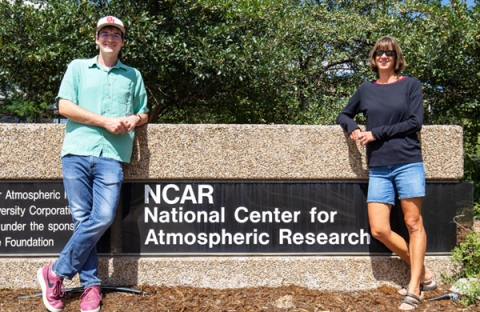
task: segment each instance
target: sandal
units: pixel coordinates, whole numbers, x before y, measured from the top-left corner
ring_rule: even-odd
[[[426,280],[422,283],[420,285],[420,291],[428,291],[433,290],[437,288],[437,284],[435,280],[433,280],[433,275],[432,277]],[[404,286],[396,292],[399,292],[397,293],[403,296],[406,296],[408,292],[407,290],[407,286]]]
[[[399,309],[403,311],[410,311],[417,310],[419,307],[422,299],[416,295],[411,293],[407,292],[405,298],[402,299],[400,303]],[[403,303],[407,304],[413,307],[413,309],[400,309],[400,307]],[[416,300],[416,301],[409,299],[407,298],[412,298]]]

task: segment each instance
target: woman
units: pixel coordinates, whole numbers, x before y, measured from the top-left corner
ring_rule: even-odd
[[[424,260],[427,240],[421,213],[422,200],[425,195],[425,174],[420,144],[417,135],[423,124],[423,99],[421,82],[416,78],[399,75],[406,65],[401,49],[396,40],[390,37],[382,37],[375,44],[370,54],[369,65],[377,75],[377,80],[362,83],[350,100],[345,108],[337,117],[337,121],[353,140],[366,147],[369,171],[369,184],[367,202],[369,221],[372,235],[411,266],[409,286],[398,292],[405,296],[399,306],[399,310],[417,310],[421,301],[421,291],[437,288],[432,272],[424,266]],[[399,235],[391,230],[390,215],[396,194],[398,195],[409,235],[409,244]],[[353,118],[361,112],[367,120],[366,131],[362,132]]]

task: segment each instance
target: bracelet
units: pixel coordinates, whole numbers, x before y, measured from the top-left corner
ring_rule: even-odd
[[[142,119],[140,115],[136,114],[133,114],[140,119],[138,120],[137,124],[142,121]]]

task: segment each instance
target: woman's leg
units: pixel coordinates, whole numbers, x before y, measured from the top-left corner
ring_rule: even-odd
[[[410,264],[411,268],[410,273],[410,280],[408,288],[408,292],[420,295],[420,283],[425,278],[424,265],[424,260],[426,251],[427,239],[426,233],[423,225],[423,221],[421,213],[422,200],[421,196],[416,198],[406,199],[401,200],[401,204],[404,215],[404,219],[409,235],[409,248]]]
[[[388,248],[402,259],[408,263],[410,262],[407,243],[403,237],[392,231],[390,223],[390,216],[392,207],[395,202],[396,192],[394,177],[392,170],[392,166],[386,166],[382,167],[370,168],[369,173],[369,183],[367,199],[367,205],[370,229],[372,236],[384,244]]]
[[[408,229],[410,240],[409,244],[399,235],[391,230],[390,221],[390,214],[392,205],[380,203],[368,203],[368,211],[371,234],[399,257],[411,266],[410,275],[410,281],[405,293],[412,293],[420,297],[420,283],[424,281],[428,273],[431,276],[426,279],[431,278],[432,273],[424,267],[424,258],[426,250],[426,236],[421,215],[421,208],[422,198],[414,198],[412,199],[406,199],[401,201],[405,222]],[[402,310],[409,310],[414,307],[406,303],[402,303],[399,308]],[[405,297],[416,302],[415,298]]]
[[[409,260],[407,260],[411,267],[411,282],[419,277],[419,282],[426,286],[435,287],[436,283],[433,280],[432,272],[424,267],[424,261],[427,241],[422,216],[422,204],[426,191],[426,181],[424,164],[420,162],[397,166],[394,171],[395,175],[395,183],[398,193],[402,210],[404,215],[404,219],[409,235]]]
[[[369,202],[368,205],[368,213],[371,235],[384,244],[390,250],[398,255],[401,259],[410,264],[410,257],[407,244],[404,238],[391,230],[390,221],[390,213],[393,206],[389,204]]]
[[[412,258],[409,250],[409,246],[403,237],[392,231],[390,225],[390,214],[392,205],[380,203],[368,203],[368,210],[369,222],[372,236],[384,244],[390,250],[396,254],[409,265],[411,266]],[[432,281],[433,277],[433,273],[426,267],[422,266],[420,282],[428,281]],[[413,199],[409,199],[402,201],[402,207],[407,207],[407,211],[411,209],[412,205],[417,206],[413,203],[420,201],[420,207],[421,205],[421,198],[415,198]],[[418,216],[414,215],[413,220],[418,219]],[[423,232],[425,232],[422,225]],[[425,243],[426,241],[426,234],[425,236]]]

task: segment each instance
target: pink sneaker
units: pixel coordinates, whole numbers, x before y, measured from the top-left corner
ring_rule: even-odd
[[[80,306],[81,312],[96,312],[100,311],[100,305],[102,300],[101,293],[101,286],[92,286],[85,289],[81,297],[81,301]]]
[[[51,270],[52,262],[46,266],[37,270],[37,278],[39,282],[42,289],[42,296],[44,304],[49,311],[54,312],[58,312],[63,311],[64,303],[60,300],[64,296],[63,285],[63,278],[57,277],[53,275]]]

